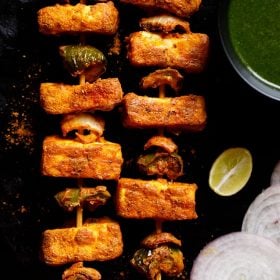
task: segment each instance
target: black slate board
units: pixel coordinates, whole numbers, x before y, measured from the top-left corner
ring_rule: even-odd
[[[57,49],[60,44],[74,41],[78,38],[52,38],[43,36],[37,31],[36,13],[41,7],[54,4],[56,1],[1,0],[0,5],[0,161],[0,253],[1,273],[8,275],[10,279],[24,278],[37,279],[61,279],[61,274],[66,267],[49,267],[39,261],[39,254],[41,233],[46,229],[59,227],[72,216],[63,212],[55,203],[53,196],[56,192],[68,186],[73,186],[73,181],[41,177],[40,170],[41,144],[44,136],[59,132],[59,117],[46,115],[40,107],[38,90],[41,82],[50,81],[74,82],[63,67]],[[261,190],[269,186],[271,172],[279,157],[279,121],[280,103],[263,96],[246,85],[232,68],[222,49],[218,32],[218,1],[204,0],[199,12],[190,19],[193,32],[204,32],[210,36],[211,44],[210,60],[207,71],[200,75],[186,77],[184,88],[187,92],[197,92],[205,96],[208,114],[208,123],[206,129],[198,134],[183,134],[175,138],[185,162],[185,174],[179,181],[196,182],[199,187],[197,194],[197,210],[199,218],[195,221],[165,223],[164,228],[182,239],[186,265],[186,269],[181,279],[188,279],[192,263],[201,248],[211,240],[223,234],[240,230],[242,219],[250,203]],[[215,158],[225,149],[234,146],[246,147],[253,153],[253,175],[244,189],[232,197],[219,197],[210,190],[207,183],[210,167]],[[115,216],[113,201],[94,214],[111,216],[120,222],[124,237],[124,255],[111,262],[88,264],[99,269],[105,279],[144,279],[129,264],[129,260],[143,238],[153,230],[155,225],[150,221],[128,221]],[[135,168],[135,158],[141,153],[144,143],[152,133],[147,131],[130,131],[123,129],[118,109],[104,114],[107,123],[105,138],[122,144],[125,163],[122,176],[137,177],[141,176]],[[107,76],[117,75],[121,81],[125,92],[138,90],[138,81],[148,70],[136,70],[129,66],[124,52],[118,57],[110,57]],[[138,30],[137,21],[143,14],[133,7],[124,7],[120,5],[121,19],[120,33],[123,38],[132,31]],[[106,48],[110,42],[101,38],[87,38],[91,44]],[[114,195],[114,182],[109,182],[108,186]]]

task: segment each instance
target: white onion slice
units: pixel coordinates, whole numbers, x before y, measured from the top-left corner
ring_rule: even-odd
[[[280,159],[275,166],[272,173],[270,183],[271,187],[273,185],[280,185]]]
[[[104,119],[99,116],[93,115],[89,113],[77,113],[75,114],[68,114],[64,115],[62,120],[61,123],[61,128],[63,136],[66,137],[69,132],[74,131],[76,136],[77,140],[83,143],[89,143],[97,141],[102,135],[104,130],[105,124],[105,123]],[[88,130],[88,134],[84,134],[84,130]]]
[[[280,245],[280,185],[274,185],[269,187],[259,194],[250,205],[244,217],[242,224],[242,231],[250,233],[259,235],[270,239]]]
[[[280,268],[279,264],[280,256],[280,247],[269,239],[256,235],[243,232],[234,232],[220,237],[206,245],[200,252],[195,260],[191,271],[190,280],[279,280],[280,274]]]

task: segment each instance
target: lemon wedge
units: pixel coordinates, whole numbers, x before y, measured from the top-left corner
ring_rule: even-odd
[[[212,165],[210,170],[209,177],[209,185],[212,190],[216,193],[222,196],[230,196],[235,194],[239,191],[245,186],[249,179],[251,175],[252,171],[252,156],[249,150],[245,148],[241,147],[235,147],[224,150],[216,159]]]

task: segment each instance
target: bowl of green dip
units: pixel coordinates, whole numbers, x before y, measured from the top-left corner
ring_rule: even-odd
[[[219,30],[222,43],[226,54],[232,65],[241,77],[252,87],[259,92],[273,99],[280,101],[280,0],[222,0],[219,12]]]

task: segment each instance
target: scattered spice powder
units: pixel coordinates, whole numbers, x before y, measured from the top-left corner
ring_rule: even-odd
[[[28,117],[23,111],[22,113],[16,112],[12,112],[11,115],[11,119],[8,125],[6,132],[4,136],[6,142],[12,146],[17,146],[21,145],[22,147],[27,148],[31,151],[33,151],[34,137],[34,133],[32,130],[31,125],[28,119]]]
[[[118,33],[114,36],[113,40],[113,44],[109,50],[108,53],[108,55],[120,55],[121,49],[121,43],[120,36]]]

